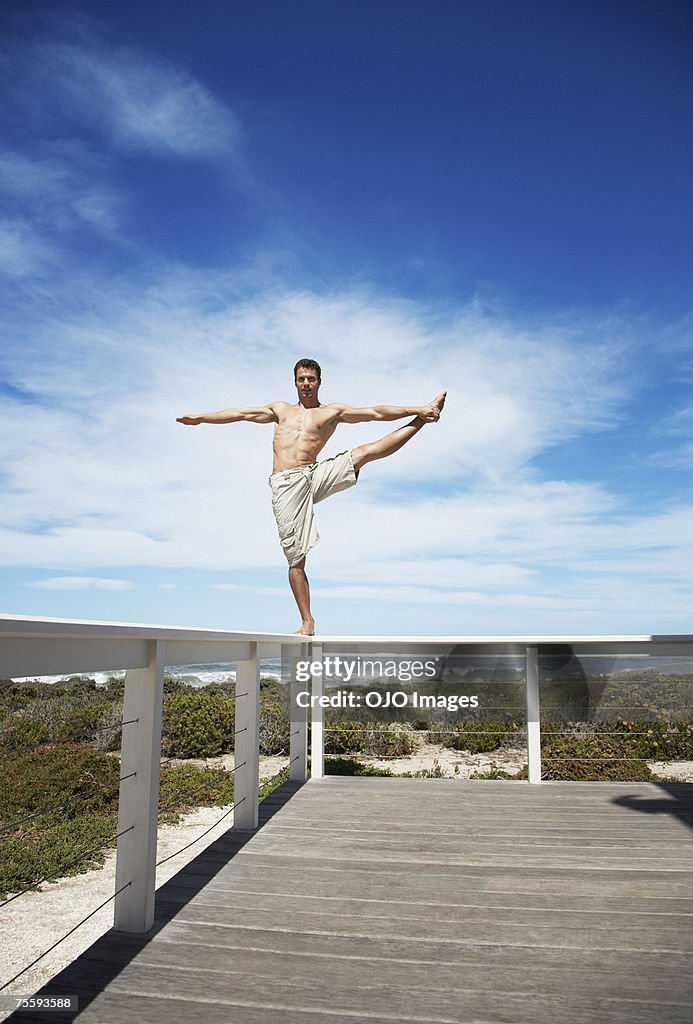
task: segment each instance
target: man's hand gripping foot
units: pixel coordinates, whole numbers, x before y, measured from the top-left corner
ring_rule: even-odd
[[[447,391],[444,391],[432,401],[429,405],[422,407],[419,417],[425,423],[432,423],[438,421],[446,399]]]

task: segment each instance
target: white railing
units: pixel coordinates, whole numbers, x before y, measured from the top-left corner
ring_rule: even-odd
[[[115,927],[122,931],[144,933],[153,925],[164,667],[236,662],[236,772],[234,786],[234,829],[251,831],[258,826],[260,659],[278,657],[318,662],[330,654],[371,654],[378,652],[410,657],[455,653],[469,655],[512,655],[525,657],[529,784],[541,782],[539,684],[539,655],[543,646],[569,645],[575,655],[604,655],[693,656],[693,636],[571,637],[324,637],[310,639],[286,634],[246,633],[216,630],[0,616],[0,678],[126,670],[123,719],[134,727],[123,731],[116,870]],[[304,781],[307,770],[307,712],[298,710],[296,696],[307,684],[296,682],[293,672],[291,701],[290,778]],[[311,778],[318,779],[324,775],[324,709],[316,703],[311,713]],[[312,678],[312,696],[322,695],[322,678]]]
[[[164,669],[168,665],[237,663],[236,692],[236,732],[234,794],[234,828],[254,830],[258,825],[260,659],[279,656],[284,644],[300,652],[302,639],[290,636],[66,620],[2,617],[0,621],[0,678],[125,670],[123,721],[131,724],[123,730],[119,803],[114,922],[117,929],[130,932],[145,932],[153,927]],[[294,778],[302,762],[305,774],[306,751],[292,764]],[[292,736],[293,747],[301,736]]]

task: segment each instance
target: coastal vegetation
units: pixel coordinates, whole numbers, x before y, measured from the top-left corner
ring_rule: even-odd
[[[75,874],[101,863],[116,837],[122,722],[123,682],[115,679],[100,687],[91,679],[73,679],[61,684],[0,681],[0,898],[59,876]],[[693,761],[693,676],[663,674],[651,668],[610,676],[542,681],[542,770],[544,779],[646,781],[653,778],[647,761]],[[503,679],[480,678],[430,683],[430,694],[467,691],[478,698],[477,706],[447,711],[445,699],[425,707],[412,701],[386,712],[364,705],[325,709],[326,774],[392,775],[390,768],[371,765],[367,760],[405,758],[425,743],[471,755],[521,749],[526,743],[523,678],[507,671]],[[233,800],[233,775],[218,764],[235,746],[235,688],[232,682],[195,687],[169,677],[164,684],[159,821],[172,823],[195,806],[229,806]],[[260,754],[288,756],[291,719],[289,688],[271,677],[261,681]],[[493,764],[470,777],[526,779],[526,767],[512,774]],[[403,774],[435,778],[445,776],[436,760],[431,768]],[[392,686],[373,682],[370,690],[384,695]],[[288,776],[284,771],[270,786],[276,786]]]
[[[98,688],[93,679],[74,679],[62,685],[0,681],[0,898],[55,878],[78,874],[103,863],[106,851],[116,845],[122,722],[123,682],[116,680]],[[227,806],[233,803],[233,774],[204,761],[234,749],[234,684],[194,689],[174,679],[165,680],[160,778],[159,823],[174,823],[194,807]],[[282,688],[272,679],[263,680],[261,706],[261,753],[280,753],[288,749],[289,713],[279,700]],[[286,773],[279,773],[271,785],[262,787],[261,799],[286,778]]]

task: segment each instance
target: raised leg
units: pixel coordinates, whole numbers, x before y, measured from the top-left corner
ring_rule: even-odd
[[[407,424],[397,429],[379,440],[358,446],[352,450],[352,458],[356,473],[367,463],[387,457],[402,448],[428,421],[417,416]],[[445,402],[446,392],[444,392],[431,404],[437,408],[439,414]]]
[[[289,581],[291,589],[301,615],[302,623],[301,628],[295,632],[300,635],[313,635],[315,626],[310,607],[310,592],[308,579],[305,572],[305,556],[298,564],[289,568]]]
[[[367,463],[384,458],[396,452],[413,437],[425,425],[425,421],[416,416],[414,420],[392,432],[379,440],[358,446],[352,450],[352,457],[355,471],[357,472]]]

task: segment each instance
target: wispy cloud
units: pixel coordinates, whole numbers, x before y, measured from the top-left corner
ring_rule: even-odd
[[[5,56],[8,92],[36,129],[30,134],[16,130],[14,147],[0,151],[0,197],[10,213],[0,224],[0,272],[20,280],[62,266],[80,275],[85,267],[79,233],[87,231],[128,249],[133,246],[127,229],[132,197],[119,155],[123,152],[198,161],[216,160],[226,166],[239,153],[240,127],[235,114],[187,72],[138,49],[110,45],[91,24],[69,21],[55,25],[53,33],[30,44],[10,46]]]
[[[54,577],[33,582],[27,585],[37,589],[64,591],[85,591],[90,590],[125,591],[133,589],[133,584],[126,580],[109,578],[95,577],[67,576],[63,577]]]
[[[29,221],[18,217],[0,219],[0,272],[14,278],[22,278],[40,272],[56,258],[53,247],[37,232]]]
[[[693,404],[673,413],[659,424],[656,433],[661,448],[650,457],[653,463],[671,468],[687,470],[693,467]],[[665,448],[661,447],[661,439],[665,439],[669,442]]]
[[[597,596],[602,563],[616,593],[626,575],[681,584],[690,555],[693,513],[683,500],[679,507],[638,514],[603,480],[578,481],[542,479],[534,457],[564,440],[618,427],[629,392],[622,378],[614,383],[613,363],[621,354],[629,328],[623,321],[613,328],[578,318],[534,333],[522,319],[485,313],[474,304],[433,316],[426,307],[361,290],[325,295],[275,286],[252,291],[226,274],[198,274],[179,268],[134,288],[122,283],[92,286],[93,307],[42,327],[41,317],[30,326],[31,342],[18,343],[9,360],[9,380],[25,397],[8,396],[2,546],[6,565],[93,569],[131,566],[255,571],[282,563],[269,504],[270,428],[251,425],[185,428],[173,422],[182,413],[291,397],[291,365],[302,354],[316,355],[324,364],[324,398],[360,402],[424,402],[447,384],[451,392],[444,416],[393,459],[365,468],[358,488],[318,509],[323,542],[311,559],[317,585],[349,597],[354,586],[414,602],[421,587],[434,602],[456,604],[516,593],[538,601],[563,599],[561,584],[578,589],[591,579]],[[383,432],[382,424],[340,429],[327,454]],[[583,345],[587,333],[598,333],[600,344]]]
[[[40,152],[30,154],[8,150],[0,153],[0,193],[41,227],[62,231],[81,225],[111,232],[118,226],[123,200],[122,194],[107,182],[105,161],[96,157],[88,148],[74,142],[40,146]]]
[[[99,39],[93,31],[82,31],[82,40],[51,40],[36,44],[36,59],[40,64],[42,78],[60,101],[76,117],[101,133],[117,149],[200,159],[228,156],[238,145],[240,134],[239,121],[231,110],[190,74],[149,54],[132,47],[112,46]],[[36,64],[31,68],[36,80]]]

